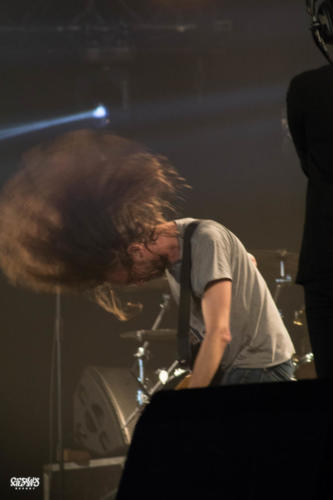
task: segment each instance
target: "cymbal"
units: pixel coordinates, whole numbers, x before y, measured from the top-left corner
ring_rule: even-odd
[[[284,271],[285,275],[290,275],[293,279],[296,275],[298,266],[298,253],[288,251],[285,249],[268,250],[262,249],[248,250],[252,254],[253,254],[257,261],[258,270],[259,270],[266,280],[274,280],[281,277],[281,262],[284,262]]]
[[[176,329],[165,329],[147,330],[143,330],[139,330],[126,332],[120,334],[120,337],[124,339],[137,340],[141,341],[150,340],[156,340],[161,341],[174,339],[176,336]]]

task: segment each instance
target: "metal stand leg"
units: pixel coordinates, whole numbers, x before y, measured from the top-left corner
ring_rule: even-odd
[[[62,355],[61,332],[61,294],[58,289],[56,296],[56,306],[55,329],[56,344],[57,388],[57,424],[58,436],[57,449],[60,472],[60,500],[64,499],[64,469],[63,436],[62,407]]]
[[[149,359],[149,342],[145,341],[133,355],[136,359],[135,364],[138,369],[138,375],[133,374],[133,368],[131,372],[135,377],[139,386],[136,399],[139,406],[130,414],[123,427],[126,428],[130,423],[149,401],[152,394],[164,385],[160,381],[150,390],[148,390],[145,377],[145,367],[144,363],[145,359]],[[156,330],[159,326],[166,311],[169,306],[170,300],[170,294],[163,294],[159,313],[154,322],[151,329],[152,331]],[[170,374],[178,364],[178,361],[171,365],[168,371]]]

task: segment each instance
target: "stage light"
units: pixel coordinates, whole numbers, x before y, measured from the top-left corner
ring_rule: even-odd
[[[103,105],[99,105],[93,112],[93,116],[96,118],[103,118],[107,116],[107,110]]]
[[[23,124],[11,127],[0,131],[0,139],[6,139],[44,129],[69,123],[92,119],[93,118],[100,120],[107,117],[108,113],[107,109],[101,104],[94,109],[84,112],[72,114],[56,118]]]

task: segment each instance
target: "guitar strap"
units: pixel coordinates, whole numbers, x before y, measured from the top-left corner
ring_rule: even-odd
[[[184,233],[183,252],[180,279],[180,295],[178,317],[177,339],[178,351],[178,357],[180,365],[185,368],[190,368],[192,360],[192,353],[189,339],[191,295],[192,290],[191,287],[191,237],[199,223],[199,221],[194,221],[187,226]]]

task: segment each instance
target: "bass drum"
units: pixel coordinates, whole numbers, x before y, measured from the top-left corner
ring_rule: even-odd
[[[91,452],[95,457],[112,456],[122,456],[126,454],[131,440],[134,428],[140,414],[139,410],[133,419],[127,424],[127,420],[137,408],[136,399],[138,386],[134,377],[126,368],[98,367],[92,366],[85,369],[76,388],[74,395],[74,435],[76,443]]]

